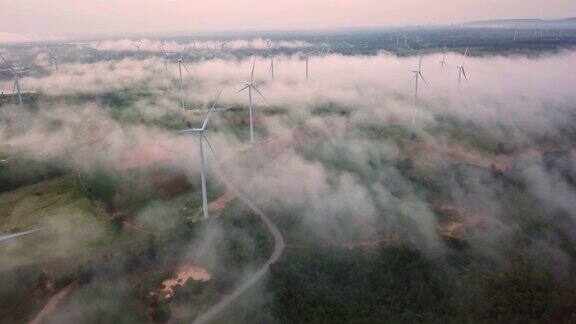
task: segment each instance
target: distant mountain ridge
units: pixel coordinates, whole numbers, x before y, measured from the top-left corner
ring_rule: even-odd
[[[536,19],[509,19],[491,20],[479,21],[464,23],[463,26],[468,27],[504,28],[534,29],[554,29],[558,28],[563,29],[576,29],[576,17],[571,17],[569,18],[552,20]]]

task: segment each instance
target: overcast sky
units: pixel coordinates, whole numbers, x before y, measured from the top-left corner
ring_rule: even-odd
[[[253,30],[292,29],[379,26],[446,24],[474,20],[509,18],[560,18],[576,16],[576,0],[42,0],[41,0],[0,0],[0,34],[78,34],[174,32],[189,32]]]

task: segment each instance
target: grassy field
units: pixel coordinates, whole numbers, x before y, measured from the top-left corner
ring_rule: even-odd
[[[35,234],[0,245],[0,269],[8,267],[14,267],[49,261],[61,257],[69,257],[99,246],[114,239],[115,235],[113,228],[103,216],[96,213],[91,204],[79,188],[74,177],[70,175],[19,188],[13,191],[0,194],[0,203],[3,207],[0,211],[0,234],[4,235],[9,233],[38,228],[43,229]]]

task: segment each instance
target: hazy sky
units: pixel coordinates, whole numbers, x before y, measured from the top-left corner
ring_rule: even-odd
[[[576,0],[299,0],[75,0],[0,0],[0,33],[59,34],[164,32],[196,32],[220,30],[252,30],[294,28],[320,28],[333,27],[443,24],[473,20],[504,18],[562,18],[576,15]]]

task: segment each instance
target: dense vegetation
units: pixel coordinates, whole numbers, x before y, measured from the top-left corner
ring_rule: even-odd
[[[411,248],[404,246],[382,246],[373,250],[342,250],[312,249],[308,251],[289,252],[283,260],[272,268],[272,277],[269,285],[274,294],[273,309],[274,317],[284,323],[303,322],[332,322],[336,323],[359,322],[363,323],[384,322],[482,322],[486,321],[509,322],[562,322],[574,320],[576,287],[570,279],[559,280],[547,271],[536,268],[534,264],[517,264],[509,268],[498,267],[486,269],[471,260],[465,265],[426,256]],[[463,259],[466,252],[452,251]]]

